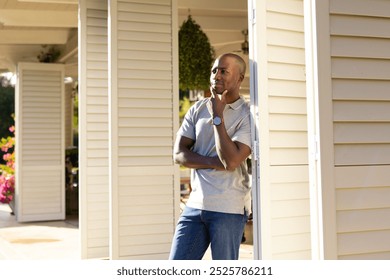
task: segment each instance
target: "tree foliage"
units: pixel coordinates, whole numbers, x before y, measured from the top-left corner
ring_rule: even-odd
[[[209,86],[210,69],[214,60],[214,50],[211,45],[207,36],[202,30],[200,26],[194,21],[190,15],[189,15],[186,21],[181,25],[179,32],[179,88],[184,91],[189,90],[203,90],[208,88]]]

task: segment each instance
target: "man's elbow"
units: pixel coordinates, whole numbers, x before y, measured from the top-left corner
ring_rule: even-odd
[[[180,152],[174,152],[173,155],[173,160],[175,164],[181,164],[183,163],[182,156]]]
[[[225,163],[224,166],[226,171],[230,171],[231,172],[235,170],[236,168],[240,166],[240,163],[234,162],[228,162],[230,163]]]

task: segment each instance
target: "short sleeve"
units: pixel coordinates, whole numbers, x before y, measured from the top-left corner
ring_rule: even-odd
[[[237,129],[233,136],[232,137],[232,141],[236,141],[244,144],[251,148],[252,148],[251,142],[252,144],[251,133],[251,129],[250,116],[249,111],[244,118],[242,120],[237,128]]]
[[[186,113],[182,123],[181,126],[177,132],[177,135],[184,136],[191,139],[195,140],[196,139],[195,124],[193,118],[193,107],[191,107]]]

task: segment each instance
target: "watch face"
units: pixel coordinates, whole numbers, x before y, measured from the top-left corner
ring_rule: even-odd
[[[217,116],[215,118],[214,116],[213,123],[213,124],[217,126],[221,124],[222,122],[221,118]]]

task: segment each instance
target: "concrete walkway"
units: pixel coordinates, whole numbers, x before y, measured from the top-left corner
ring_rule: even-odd
[[[15,216],[11,214],[11,210],[8,205],[0,203],[0,260],[80,260],[80,239],[78,225],[78,217],[67,217],[67,221],[36,222],[22,223],[18,223]],[[249,260],[253,259],[253,247],[251,243],[251,224],[248,224],[246,236],[248,241],[240,246],[240,260]],[[204,257],[205,260],[210,260],[211,256],[210,251],[207,251]]]
[[[18,223],[14,215],[11,215],[11,210],[7,204],[0,204],[0,259],[15,260],[76,260],[80,259],[79,236],[78,223],[77,218],[64,221],[42,222]]]

